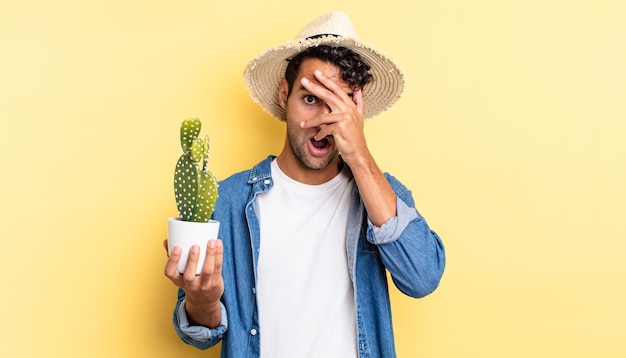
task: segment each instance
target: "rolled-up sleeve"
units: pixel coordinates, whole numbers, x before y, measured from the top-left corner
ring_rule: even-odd
[[[225,306],[221,302],[221,318],[220,325],[214,328],[210,328],[202,326],[198,326],[190,325],[185,308],[185,301],[184,292],[181,292],[173,315],[173,323],[177,334],[184,342],[200,349],[206,349],[212,347],[220,341],[226,333],[228,326],[227,312]]]
[[[422,297],[428,295],[438,287],[446,265],[445,251],[442,241],[436,233],[432,231],[426,221],[417,210],[411,192],[392,176],[386,174],[388,180],[397,195],[397,215],[386,222],[380,227],[376,227],[368,219],[367,241],[377,246],[383,262],[397,288],[404,293],[412,297]]]
[[[368,240],[372,243],[378,245],[391,243],[399,238],[411,221],[419,219],[419,215],[415,209],[408,206],[401,200],[397,197],[396,201],[397,211],[397,216],[391,218],[380,227],[377,227],[370,222],[368,217],[368,229],[372,234],[368,236]]]

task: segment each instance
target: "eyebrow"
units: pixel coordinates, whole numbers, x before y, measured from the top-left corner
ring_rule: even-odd
[[[354,94],[354,91],[350,92],[345,93],[351,98],[353,98]],[[304,91],[308,91],[305,87],[301,85],[299,89],[299,90]]]

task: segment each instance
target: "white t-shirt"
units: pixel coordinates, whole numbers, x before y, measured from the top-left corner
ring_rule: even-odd
[[[349,170],[344,170],[333,179],[321,185],[306,185],[287,177],[279,168],[275,159],[271,167],[275,186],[268,192],[259,196],[260,240],[257,292],[261,349],[261,358],[341,357],[346,358],[357,357],[356,315],[352,282],[349,277],[346,250],[346,230],[351,191],[355,184]]]

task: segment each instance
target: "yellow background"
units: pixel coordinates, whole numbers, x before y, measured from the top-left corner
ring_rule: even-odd
[[[0,7],[0,142],[2,245],[0,261],[2,276],[0,347],[2,357],[218,357],[218,351],[200,352],[179,342],[169,321],[177,290],[163,275],[166,217],[176,215],[172,183],[173,168],[179,153],[178,130],[181,119],[193,115],[201,118],[212,138],[212,168],[220,180],[281,149],[284,128],[250,101],[242,81],[242,70],[249,59],[268,46],[292,38],[305,23],[325,11],[342,9],[350,14],[362,39],[392,56],[409,74],[405,95],[392,110],[366,124],[368,142],[380,165],[411,187],[420,211],[445,241],[449,263],[439,290],[423,300],[408,299],[391,289],[399,357],[625,357],[626,307],[626,209],[626,108],[626,3],[620,0],[436,1],[315,1],[47,1],[4,1]]]

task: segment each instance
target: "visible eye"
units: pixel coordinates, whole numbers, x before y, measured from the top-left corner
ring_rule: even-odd
[[[311,95],[305,95],[303,99],[306,104],[315,104],[317,102],[317,98],[315,96]]]

